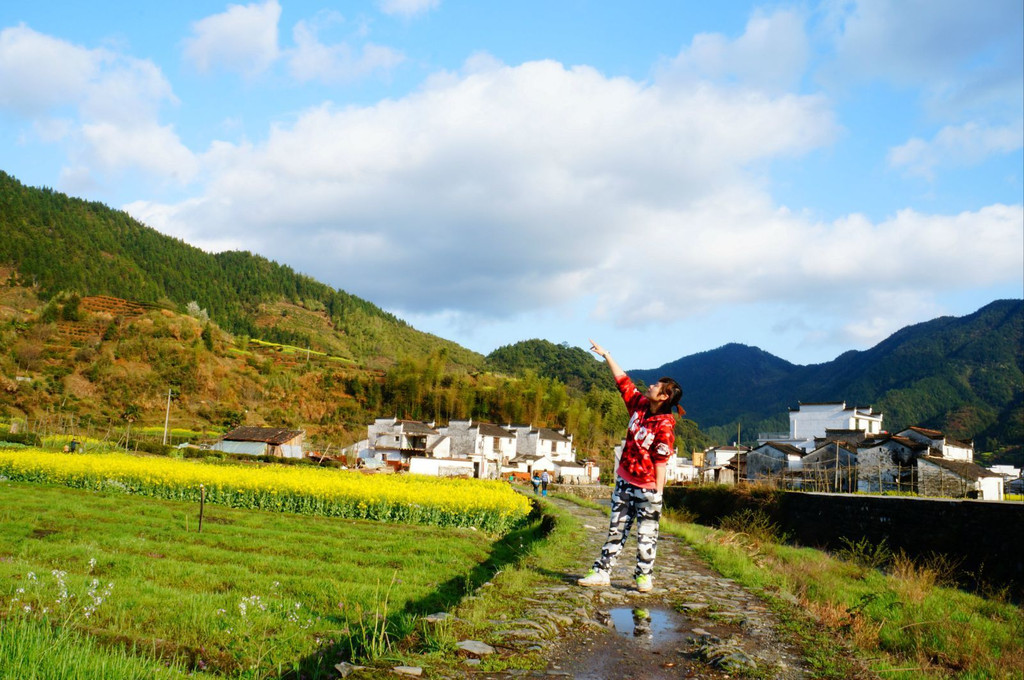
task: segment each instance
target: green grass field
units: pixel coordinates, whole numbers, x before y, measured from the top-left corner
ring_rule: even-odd
[[[202,677],[260,678],[301,671],[305,677],[334,677],[333,665],[341,660],[372,658],[415,628],[417,616],[446,609],[529,547],[516,532],[497,543],[475,530],[335,519],[206,506],[201,534],[198,530],[198,505],[0,480],[0,678],[46,677],[61,678],[176,677],[178,670]],[[91,664],[109,670],[90,674]]]

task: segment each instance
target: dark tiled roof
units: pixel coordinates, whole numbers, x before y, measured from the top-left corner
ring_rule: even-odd
[[[941,431],[923,428],[915,426],[912,426],[906,429],[912,430],[933,439],[939,439],[945,437]]]
[[[400,420],[396,423],[400,425],[403,431],[408,433],[423,434],[439,434],[437,431],[421,421]]]
[[[928,445],[909,438],[908,438],[895,435],[890,437],[890,440],[897,442],[913,450],[918,450],[929,449]]]
[[[550,440],[565,442],[571,441],[564,435],[557,431],[547,428],[536,428],[535,430],[538,434],[539,439]]]
[[[503,437],[507,438],[516,436],[511,432],[501,427],[490,423],[478,423],[477,425],[480,435],[496,437]]]
[[[244,426],[235,429],[224,435],[222,439],[228,441],[244,441],[263,442],[276,445],[284,444],[293,439],[303,434],[302,430],[292,430],[277,428],[268,428],[249,426]]]
[[[807,454],[802,449],[782,442],[767,442],[762,446],[767,447],[771,447],[789,455],[796,455],[802,457]],[[762,448],[761,446],[756,448]]]

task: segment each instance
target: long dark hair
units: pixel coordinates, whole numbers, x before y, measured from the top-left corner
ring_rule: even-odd
[[[657,412],[658,414],[671,413],[673,409],[677,407],[682,395],[682,390],[677,381],[670,377],[661,377],[658,382],[662,384],[664,389],[668,389],[670,394],[669,399],[662,403]],[[685,413],[680,406],[681,413]]]

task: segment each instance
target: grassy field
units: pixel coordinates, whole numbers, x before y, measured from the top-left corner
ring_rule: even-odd
[[[916,562],[885,550],[884,546],[854,544],[837,554],[780,543],[777,531],[764,517],[749,514],[724,520],[721,530],[684,522],[663,519],[664,530],[683,536],[714,569],[765,596],[804,649],[804,654],[819,678],[852,678],[857,670],[844,661],[846,648],[854,650],[864,665],[881,678],[907,680],[951,678],[972,679],[1003,678],[1017,680],[1024,678],[1024,613],[996,590],[986,596],[964,592],[950,585],[949,565],[939,560]]]
[[[341,660],[363,660],[387,654],[416,628],[417,616],[450,608],[468,592],[529,550],[533,532],[527,527],[500,540],[469,528],[394,524],[207,506],[202,532],[198,532],[197,504],[21,482],[0,481],[0,678],[84,678],[175,677],[185,672],[200,677],[260,678],[302,672],[305,677],[334,677],[333,665]]]

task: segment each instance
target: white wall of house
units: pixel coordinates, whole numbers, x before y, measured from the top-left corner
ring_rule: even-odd
[[[924,431],[920,428],[909,428],[900,432],[897,436],[903,436],[926,445],[936,452],[931,455],[937,455],[945,459],[973,462],[974,453],[973,444],[969,442],[962,442],[946,437],[942,432],[930,430]]]
[[[721,446],[707,448],[704,452],[704,467],[709,468],[720,467],[726,465],[733,460],[738,453],[747,451],[747,447]]]
[[[422,423],[416,423],[415,431],[402,421],[395,418],[375,419],[373,424],[369,425],[367,439],[369,447],[376,449],[424,450],[429,457],[448,458],[452,457],[449,437]]]
[[[697,478],[699,470],[693,464],[692,460],[681,458],[677,455],[673,454],[668,461],[666,473],[666,480],[669,482],[682,482],[691,481]]]
[[[1001,477],[984,477],[979,480],[980,492],[979,497],[983,500],[992,500],[1001,501],[1005,499],[1005,480]]]
[[[872,411],[847,406],[844,401],[818,404],[800,404],[798,409],[789,411],[791,440],[809,440],[813,442],[815,437],[825,437],[827,429],[839,430],[843,429],[864,431],[869,434],[877,434],[881,432],[883,415]]]
[[[449,436],[451,457],[471,458],[476,464],[479,476],[483,478],[494,478],[500,476],[500,468],[507,465],[516,455],[516,433],[487,423],[475,423],[470,420],[452,420],[446,427],[440,428],[440,432]]]
[[[410,460],[409,473],[440,477],[474,477],[473,461],[466,459],[444,459],[413,456]]]
[[[984,501],[999,501],[1006,500],[1006,480],[1001,477],[982,477],[979,481],[981,485],[979,498]]]
[[[573,462],[575,458],[572,446],[572,435],[553,430],[516,425],[508,428],[517,431],[516,450],[519,455],[541,455],[548,456],[555,461]]]

